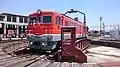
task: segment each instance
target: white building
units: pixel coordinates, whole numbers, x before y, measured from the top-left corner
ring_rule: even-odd
[[[22,33],[26,33],[27,31],[28,20],[28,16],[19,15],[7,13],[1,13],[0,16],[0,33],[2,36],[2,37],[6,38],[9,33],[10,29],[11,30],[14,32],[14,37],[20,37],[21,32]]]

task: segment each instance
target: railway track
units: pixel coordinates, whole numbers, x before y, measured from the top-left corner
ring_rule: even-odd
[[[30,53],[26,51],[23,50],[25,50],[25,46],[27,46],[27,41],[23,41],[25,42],[17,42],[5,43],[6,45],[0,47],[0,67],[88,67],[86,66],[93,67],[101,67],[101,66],[97,64],[94,64],[90,63],[92,64],[88,64],[86,63],[82,64],[75,62],[70,62],[72,63],[68,62],[56,62],[53,60],[46,59],[46,57],[49,57],[45,55],[39,55],[35,53]],[[19,52],[20,51],[22,52]]]

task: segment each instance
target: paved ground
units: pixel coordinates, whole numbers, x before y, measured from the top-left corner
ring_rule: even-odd
[[[89,53],[87,53],[88,58],[88,62],[90,63],[94,62],[92,63],[98,63],[111,62],[115,62],[119,61],[120,63],[120,49],[116,48],[103,46],[98,46],[100,47],[96,47],[94,48],[88,49]]]

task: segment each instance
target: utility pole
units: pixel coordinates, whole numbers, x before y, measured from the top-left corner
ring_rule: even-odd
[[[105,39],[105,25],[103,21],[103,36]]]
[[[101,35],[101,28],[102,18],[104,17],[100,17],[100,37]]]

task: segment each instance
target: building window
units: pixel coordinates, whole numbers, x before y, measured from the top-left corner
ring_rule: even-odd
[[[12,22],[16,22],[16,17],[14,16],[13,15]]]
[[[22,23],[23,23],[23,18],[19,17],[19,22]]]
[[[21,26],[21,29],[23,29],[23,26]]]
[[[12,26],[14,25],[8,24],[7,28],[10,29],[14,27]]]
[[[8,29],[8,24],[6,25],[7,27]]]
[[[16,26],[15,24],[15,28],[18,28]]]
[[[10,22],[11,22],[11,16],[7,16],[7,21]]]
[[[0,21],[4,21],[2,20],[6,17],[4,16],[0,16]]]
[[[57,16],[56,19],[56,23],[59,27],[60,23],[60,17]]]
[[[27,26],[25,26],[26,31],[27,30]]]
[[[15,29],[15,25],[13,25],[13,29]]]
[[[0,21],[3,21],[3,19],[4,18],[0,17]]]
[[[24,17],[24,23],[27,23],[28,22],[26,17],[25,19]]]
[[[0,28],[2,28],[2,24],[0,22]]]

